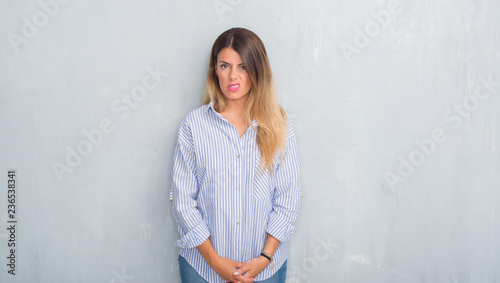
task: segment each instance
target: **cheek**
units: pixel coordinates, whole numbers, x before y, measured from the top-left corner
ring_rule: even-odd
[[[248,74],[245,74],[243,77],[244,80],[246,85],[249,87],[250,87],[251,83],[251,82],[250,78]]]
[[[224,72],[217,71],[216,74],[216,75],[218,78],[219,82],[221,82],[225,80],[225,77]]]
[[[220,75],[219,72],[215,71],[217,72],[215,73],[218,80],[219,86],[223,81],[223,76]]]

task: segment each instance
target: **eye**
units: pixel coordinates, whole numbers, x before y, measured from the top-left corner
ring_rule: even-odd
[[[242,65],[241,67],[240,65],[240,69],[245,70],[246,70],[246,67]]]
[[[228,68],[228,65],[224,64],[221,64],[220,67],[221,69],[225,69]]]

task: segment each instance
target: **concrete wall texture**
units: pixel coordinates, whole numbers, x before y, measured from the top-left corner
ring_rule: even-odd
[[[220,33],[234,26],[250,28],[263,39],[269,54],[280,102],[294,121],[301,164],[301,183],[304,195],[294,235],[289,243],[288,282],[500,282],[500,1],[488,0],[406,0],[265,1],[261,0],[155,1],[4,0],[0,9],[0,112],[0,228],[0,282],[180,282],[177,260],[178,249],[172,243],[179,238],[168,197],[171,164],[179,123],[188,112],[200,105],[211,44]]]

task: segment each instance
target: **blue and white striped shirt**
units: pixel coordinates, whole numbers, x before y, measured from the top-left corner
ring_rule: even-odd
[[[287,258],[286,243],[292,235],[302,193],[298,182],[299,170],[293,125],[289,122],[284,158],[274,170],[274,174],[258,172],[260,154],[256,141],[256,132],[250,125],[240,139],[236,128],[213,108],[213,102],[190,112],[181,124],[171,174],[172,185],[170,197],[173,202],[173,212],[181,238],[174,244],[180,247],[180,254],[207,282],[225,282],[222,278],[210,267],[196,247],[209,238],[218,255],[241,262],[245,262],[259,256],[263,249],[269,233],[281,242],[274,255],[274,264],[268,266],[254,279],[260,281],[269,278],[278,270]],[[258,127],[257,123],[253,121],[253,126]]]

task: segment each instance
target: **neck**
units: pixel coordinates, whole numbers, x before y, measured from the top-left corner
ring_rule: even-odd
[[[227,100],[226,103],[225,108],[223,112],[230,113],[234,115],[242,117],[244,116],[245,106],[247,100],[246,97],[244,99],[232,100]]]

